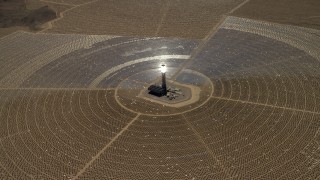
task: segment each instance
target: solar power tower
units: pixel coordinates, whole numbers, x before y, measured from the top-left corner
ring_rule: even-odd
[[[166,68],[165,64],[162,64],[160,68],[160,70],[162,74],[162,82],[161,86],[153,85],[152,85],[147,89],[151,92],[148,92],[151,94],[159,97],[167,95],[167,91],[166,78]]]
[[[162,74],[162,88],[165,94],[164,95],[168,94],[167,93],[166,78],[166,68],[165,64],[162,64],[160,69]]]

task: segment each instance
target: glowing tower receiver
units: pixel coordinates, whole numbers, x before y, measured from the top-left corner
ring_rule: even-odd
[[[166,68],[165,64],[162,64],[160,68],[161,73],[166,73]]]

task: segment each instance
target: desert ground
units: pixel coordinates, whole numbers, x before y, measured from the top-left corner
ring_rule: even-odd
[[[138,0],[0,0],[0,179],[220,179],[320,179],[320,2],[316,0],[299,1],[295,0],[265,1],[257,0]],[[197,101],[177,106],[158,103],[154,97],[151,101],[141,96],[141,92],[161,77],[159,66],[164,63],[168,67],[167,74],[168,80],[197,89]]]

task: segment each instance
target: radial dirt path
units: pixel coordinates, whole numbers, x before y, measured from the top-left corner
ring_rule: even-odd
[[[119,133],[114,136],[108,144],[107,144],[94,156],[92,158],[89,162],[87,162],[83,168],[79,170],[77,174],[73,177],[71,178],[73,179],[77,179],[100,157],[102,153],[103,153],[111,146],[113,142],[117,140],[124,132],[125,131],[139,118],[140,114],[139,114],[131,120]]]

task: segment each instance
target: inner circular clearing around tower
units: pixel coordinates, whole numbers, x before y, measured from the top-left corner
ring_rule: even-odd
[[[196,71],[186,69],[182,71],[173,79],[174,74],[176,73],[178,69],[174,67],[168,67],[166,72],[168,89],[175,90],[179,90],[179,97],[170,100],[167,96],[158,97],[150,94],[149,93],[148,87],[153,84],[161,84],[161,75],[159,69],[152,69],[136,73],[125,79],[120,83],[116,89],[115,96],[118,103],[127,109],[134,112],[149,115],[154,115],[159,116],[163,115],[180,114],[189,111],[205,104],[211,96],[213,92],[213,85],[210,79],[204,75]]]

